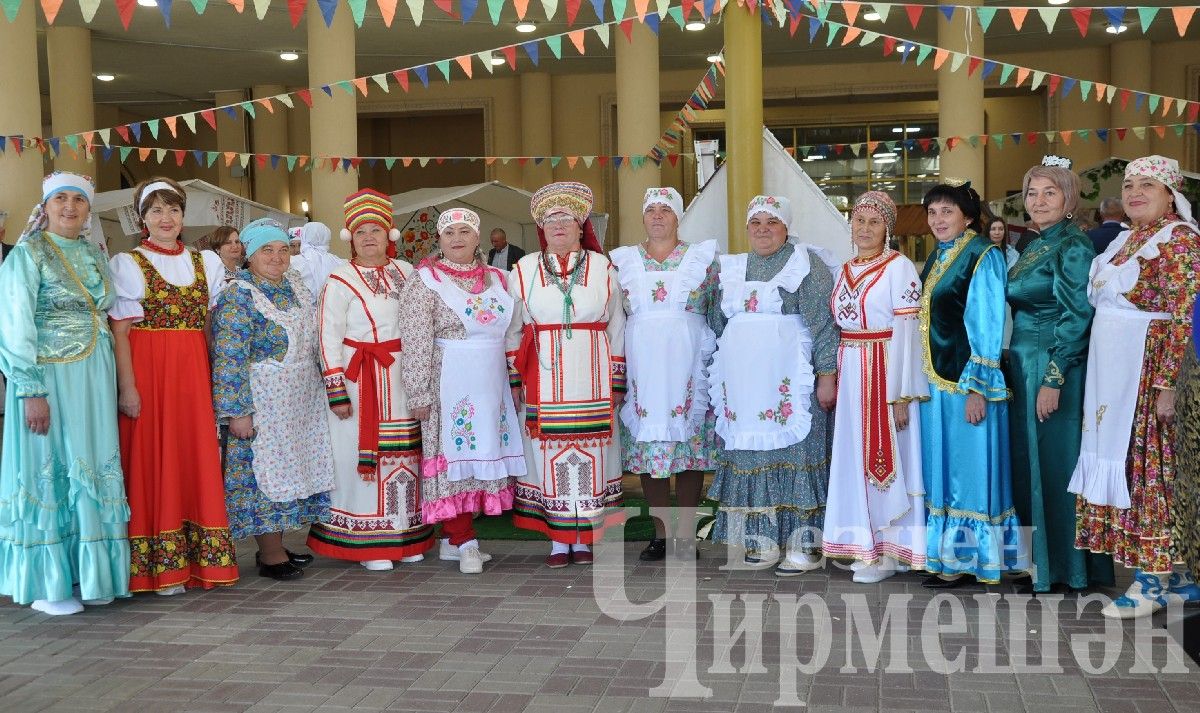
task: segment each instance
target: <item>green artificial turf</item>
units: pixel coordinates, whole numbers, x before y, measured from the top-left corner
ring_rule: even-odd
[[[479,517],[474,522],[474,527],[479,540],[517,540],[534,541],[547,539],[542,533],[516,528],[512,523],[511,512],[506,512],[501,515]],[[653,522],[649,516],[647,503],[643,497],[624,497],[623,506],[629,508],[638,508],[643,514],[631,518],[626,522],[624,530],[626,542],[647,541],[653,538],[654,533]],[[704,498],[701,504],[702,509],[715,508],[718,503]]]

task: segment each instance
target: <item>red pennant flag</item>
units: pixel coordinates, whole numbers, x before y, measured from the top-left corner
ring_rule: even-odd
[[[1127,132],[1127,128],[1117,128],[1114,130],[1116,133],[1119,141],[1123,141],[1125,138]]]
[[[794,38],[795,35],[803,18],[804,17],[798,14],[793,16],[789,20],[789,35]]]
[[[176,116],[164,117],[164,123],[166,123],[172,137],[176,137],[176,125],[178,117]]]
[[[62,5],[62,0],[41,0],[41,6],[46,17],[47,23],[52,25]]]
[[[883,39],[883,56],[888,56],[894,52],[897,42],[896,38],[889,36],[885,36]]]
[[[581,0],[566,0],[566,17],[568,26],[572,26],[574,23],[581,6]]]
[[[1072,8],[1070,11],[1082,38],[1087,36],[1092,8]]]
[[[254,157],[257,165],[259,169],[265,169],[267,164],[268,158],[268,154],[255,154]]]
[[[445,157],[437,157],[434,162],[438,165],[443,165],[445,161]]]
[[[627,41],[632,42],[632,36],[631,38],[633,19],[626,19],[619,24],[620,29],[626,37]]]
[[[129,143],[130,139],[130,131],[128,125],[121,125],[114,128],[121,137],[125,143]]]
[[[924,6],[918,5],[906,5],[905,9],[913,29],[916,29],[923,12]]]
[[[136,4],[136,0],[115,0],[116,5],[120,20],[125,30],[128,30]]]
[[[690,15],[697,0],[682,0],[682,15],[684,20],[686,21]]]
[[[602,167],[606,165],[609,160],[609,156],[598,156],[597,159],[598,164]]]
[[[454,14],[452,10],[451,4],[451,0],[433,0],[434,5],[440,9],[445,13],[452,16]]]
[[[516,71],[516,46],[508,46],[502,48],[501,51],[505,58],[507,63],[511,70]]]
[[[1200,103],[1192,102],[1188,106],[1188,113],[1187,115],[1189,123],[1195,123],[1200,116]]]
[[[962,141],[961,137],[953,136],[946,139],[946,147],[948,151],[953,150],[956,145]]]
[[[311,91],[308,89],[302,89],[296,91],[297,96],[302,100],[307,107],[311,109],[313,105],[312,102]]]
[[[1125,110],[1132,94],[1129,89],[1121,89],[1119,93],[1120,99],[1120,105],[1122,110]]]
[[[362,162],[362,158],[353,158],[350,163],[352,168],[358,169]]]
[[[292,28],[295,29],[298,25],[304,14],[308,0],[288,0],[287,5]]]
[[[982,63],[982,59],[977,57],[971,56],[969,60],[968,69],[968,77],[970,78],[976,70],[980,67]]]
[[[840,156],[845,148],[845,144],[840,144],[840,143],[833,146],[835,154]]]
[[[927,152],[932,144],[932,139],[928,138],[919,138],[918,143],[923,151]]]
[[[1062,78],[1060,75],[1050,74],[1048,81],[1048,95],[1053,97],[1056,93]]]
[[[529,159],[528,157],[518,157],[518,161],[519,165],[523,167],[528,163]]]
[[[201,116],[211,129],[216,130],[215,111],[212,109],[205,109],[200,112]]]
[[[186,150],[176,149],[173,152],[175,158],[175,162],[177,166],[182,167],[188,152]]]
[[[667,157],[667,159],[672,167],[676,167],[679,159],[679,154],[672,154]]]
[[[1036,144],[1038,132],[1028,132],[1024,135],[1028,144]]]
[[[407,70],[397,70],[392,73],[397,82],[404,92],[409,92],[409,79]]]
[[[20,156],[23,149],[23,140],[18,137],[13,137],[10,144],[15,153]]]

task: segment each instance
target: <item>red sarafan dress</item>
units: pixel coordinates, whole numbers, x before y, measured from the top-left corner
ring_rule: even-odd
[[[189,251],[180,244],[177,252],[143,245],[110,261],[119,298],[109,317],[134,320],[129,337],[133,371],[142,406],[138,418],[119,417],[121,455],[130,510],[129,535],[131,554],[130,591],[158,591],[178,586],[209,588],[234,584],[238,578],[236,555],[228,524],[216,423],[211,398],[212,389],[205,328],[213,285],[220,287],[223,270],[215,253]]]

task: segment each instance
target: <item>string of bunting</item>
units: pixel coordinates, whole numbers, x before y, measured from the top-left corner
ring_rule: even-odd
[[[516,72],[519,49],[535,67],[547,59],[544,48],[553,60],[562,60],[565,40],[581,56],[586,54],[586,36],[593,33],[607,49],[610,44],[612,27],[616,25],[628,41],[632,41],[632,28],[637,19],[632,17],[559,33],[532,40],[439,60],[432,62],[283,93],[201,110],[54,137],[42,137],[43,141],[55,147],[64,143],[73,149],[99,141],[104,145],[111,145],[114,131],[124,144],[140,143],[145,131],[157,140],[164,125],[172,138],[177,138],[182,129],[197,134],[197,117],[215,131],[218,112],[223,112],[236,121],[241,115],[253,120],[259,111],[275,112],[278,105],[293,110],[297,99],[310,109],[321,91],[331,98],[335,88],[353,96],[356,92],[365,97],[369,96],[373,85],[387,93],[395,83],[407,94],[415,80],[428,89],[431,79],[431,69],[435,69],[447,83],[451,83],[456,68],[468,79],[474,79],[477,64],[481,64],[490,75],[495,73],[492,57],[502,57],[509,69]],[[644,25],[657,35],[660,30],[659,16],[653,12],[644,17]],[[666,16],[682,27],[684,23],[681,5],[667,8]]]
[[[725,70],[722,50],[717,61],[711,63],[700,82],[676,115],[668,128],[664,130],[648,154],[659,164],[664,160],[670,160],[672,150],[680,145],[684,132],[696,116],[696,111],[704,110],[715,95],[718,84],[718,76],[724,76]],[[672,160],[671,165],[676,165]]]
[[[365,19],[368,0],[315,0],[327,27],[331,25],[338,7],[345,4],[356,26],[361,27]],[[481,0],[431,0],[434,6],[448,16],[465,23],[475,18]],[[574,26],[584,0],[556,0],[540,0],[546,21],[556,19],[561,9],[565,9],[565,19],[568,26]],[[493,26],[498,25],[503,11],[511,5],[519,21],[528,17],[530,0],[486,0],[488,16]],[[605,22],[606,7],[617,20],[624,18],[630,0],[589,0],[598,21]],[[720,11],[720,0],[687,0],[681,8],[685,18],[697,11],[706,20]],[[112,0],[124,29],[129,30],[137,4],[136,0]],[[310,0],[284,0],[292,27],[296,28],[305,14]],[[396,14],[398,0],[374,0],[386,28],[391,28]],[[84,21],[90,25],[102,4],[110,4],[101,0],[77,0]],[[47,23],[53,25],[63,5],[63,0],[38,0]],[[422,25],[427,0],[404,0],[414,25]],[[31,0],[0,0],[5,15],[10,22],[14,21],[22,5],[32,5]],[[271,8],[272,0],[250,0],[255,17],[261,21]],[[155,0],[164,22],[169,28],[174,0]],[[641,23],[649,13],[650,0],[633,0],[634,12]],[[238,14],[244,13],[248,0],[216,0],[216,4],[232,6]],[[203,15],[209,5],[209,0],[189,0],[197,15]],[[665,17],[670,0],[655,0],[655,11],[661,20]]]
[[[1013,88],[1019,88],[1029,79],[1028,90],[1035,93],[1044,83],[1049,94],[1068,98],[1077,87],[1079,101],[1086,102],[1092,99],[1110,104],[1117,100],[1124,110],[1133,99],[1136,109],[1146,108],[1151,116],[1161,111],[1161,117],[1167,117],[1173,107],[1177,118],[1187,113],[1187,123],[1195,122],[1200,114],[1200,103],[1182,98],[1139,91],[1110,84],[1077,78],[963,53],[901,37],[870,31],[799,11],[792,5],[778,20],[780,28],[787,23],[789,34],[794,37],[800,25],[807,19],[809,41],[814,43],[821,27],[827,27],[826,46],[832,46],[840,32],[844,31],[839,45],[844,47],[856,42],[861,47],[881,40],[883,57],[898,55],[902,63],[907,63],[910,57],[915,57],[915,65],[920,66],[932,56],[934,70],[940,71],[948,64],[950,72],[960,71],[965,63],[968,77],[979,71],[984,80],[999,70],[998,84],[1004,85],[1013,80]]]

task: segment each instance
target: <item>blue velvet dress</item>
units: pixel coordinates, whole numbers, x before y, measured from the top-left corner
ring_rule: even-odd
[[[1004,569],[1023,568],[1022,537],[1013,504],[1009,437],[1008,392],[999,362],[1004,329],[1007,270],[1005,255],[987,240],[969,230],[955,240],[939,244],[925,265],[921,318],[925,371],[930,380],[930,399],[921,403],[922,457],[928,511],[927,530],[927,570],[945,575],[970,574],[981,582],[997,582]],[[969,392],[981,393],[987,401],[984,421],[972,426],[964,417]]]

